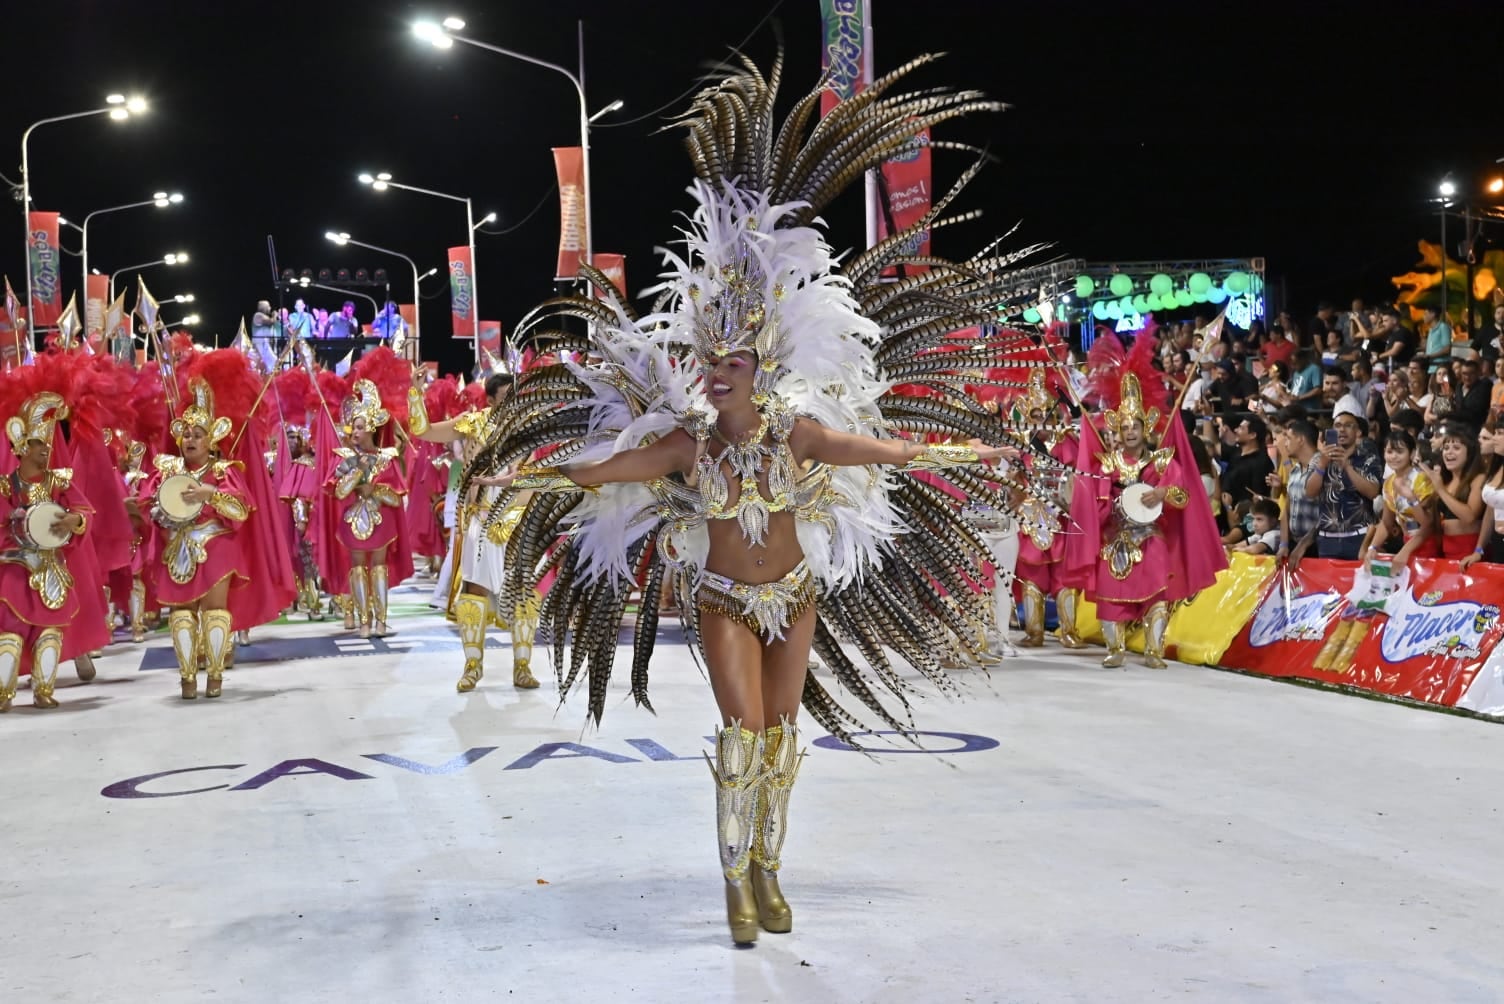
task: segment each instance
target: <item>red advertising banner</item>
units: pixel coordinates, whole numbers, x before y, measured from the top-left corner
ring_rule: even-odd
[[[1504,624],[1499,621],[1499,604],[1504,601],[1504,567],[1478,563],[1465,572],[1452,560],[1416,559],[1411,562],[1409,582],[1385,602],[1382,612],[1362,613],[1346,598],[1359,566],[1352,562],[1305,560],[1291,576],[1274,575],[1254,615],[1221,659],[1221,666],[1272,676],[1300,678],[1445,706],[1455,706],[1493,648],[1504,638]]]
[[[59,236],[59,213],[33,211],[28,214],[30,269],[30,295],[34,329],[38,329],[55,325],[63,309],[63,299]]]
[[[86,278],[85,313],[84,321],[87,341],[97,352],[103,343],[107,312],[109,304],[110,276],[90,274]]]
[[[593,264],[620,290],[625,294],[626,290],[625,255],[608,253],[596,253],[593,257]]]
[[[821,97],[821,116],[825,115],[841,100],[854,96],[864,87],[864,57],[866,0],[820,0],[823,44],[821,68],[827,82]]]
[[[481,334],[480,348],[491,353],[499,359],[503,357],[501,348],[502,336],[502,325],[500,321],[481,320],[480,324]]]
[[[573,279],[577,273],[585,250],[584,217],[584,171],[581,147],[562,147],[553,149],[559,188],[561,217],[559,246],[555,278],[559,280]]]
[[[925,130],[919,137],[919,145],[908,153],[887,161],[882,165],[883,191],[886,198],[887,211],[878,214],[878,241],[913,224],[930,211],[932,203],[931,178],[931,156],[929,131]],[[924,256],[930,253],[930,229],[925,227],[906,244],[902,251],[904,255]],[[927,270],[927,266],[905,266],[906,274]],[[885,276],[897,275],[897,270],[891,268],[884,271]],[[889,215],[892,219],[893,229],[888,227]]]
[[[472,262],[469,247],[450,247],[448,254],[450,275],[452,328],[452,338],[475,338],[475,319],[472,315],[474,291]]]

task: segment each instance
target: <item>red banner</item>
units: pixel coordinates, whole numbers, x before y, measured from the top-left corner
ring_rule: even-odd
[[[593,257],[593,264],[625,294],[626,290],[625,255],[608,253],[596,253]]]
[[[0,305],[0,370],[9,370],[20,364],[22,357],[17,321],[21,318],[13,319],[12,310],[18,315],[22,313],[19,303],[12,294],[8,279],[5,283],[7,296],[4,303]]]
[[[475,319],[473,315],[473,300],[474,296],[473,267],[469,247],[450,247],[448,255],[450,274],[452,329],[452,338],[473,338],[475,334]]]
[[[34,328],[38,329],[55,325],[63,309],[63,298],[59,236],[59,214],[54,212],[33,212],[29,213],[30,296]]]
[[[502,325],[500,321],[494,321],[480,320],[481,338],[480,346],[483,351],[491,352],[497,359],[502,359],[501,343],[502,339]]]
[[[85,315],[84,319],[87,341],[97,352],[103,343],[107,309],[109,305],[110,276],[90,274],[86,278]]]
[[[1270,676],[1300,678],[1446,706],[1455,706],[1490,652],[1504,637],[1497,601],[1504,600],[1504,567],[1480,563],[1463,573],[1455,560],[1413,559],[1407,586],[1386,600],[1383,612],[1361,613],[1344,597],[1352,588],[1357,563],[1315,560],[1303,561],[1283,589],[1284,576],[1274,575],[1253,617],[1220,660],[1222,666]]]
[[[559,280],[574,279],[577,273],[585,250],[584,217],[584,190],[585,186],[582,151],[580,147],[562,147],[553,149],[559,188],[561,217],[559,246],[555,278]]]
[[[823,44],[821,69],[827,84],[821,97],[821,116],[827,114],[837,103],[858,93],[864,86],[866,0],[820,0]]]
[[[929,130],[919,135],[919,146],[910,152],[885,162],[881,169],[886,210],[878,215],[878,241],[884,240],[891,233],[898,232],[915,223],[930,211],[932,203],[931,182],[931,152],[929,144]],[[906,243],[901,254],[923,256],[930,254],[930,230],[926,227]],[[927,270],[927,266],[905,266],[905,272],[910,273]],[[897,275],[895,268],[883,271],[885,276]],[[887,225],[891,214],[892,229]]]

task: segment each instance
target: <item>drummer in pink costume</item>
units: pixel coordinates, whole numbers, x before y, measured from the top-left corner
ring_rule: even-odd
[[[239,533],[252,512],[240,462],[220,458],[220,443],[234,430],[230,418],[215,415],[213,391],[205,380],[190,381],[191,402],[171,425],[171,434],[180,446],[181,456],[161,454],[155,458],[156,473],[143,485],[138,504],[155,525],[145,574],[154,578],[158,600],[171,608],[169,630],[180,671],[182,699],[196,699],[199,654],[203,655],[207,676],[206,698],[216,698],[222,693],[222,677],[233,640],[232,616],[229,609],[230,591],[250,586]]]
[[[60,394],[44,391],[29,398],[6,423],[6,433],[20,464],[5,480],[4,493],[0,498],[0,526],[4,532],[0,553],[0,712],[8,711],[14,698],[24,655],[29,650],[31,657],[33,705],[39,708],[57,708],[53,690],[63,645],[63,630],[80,614],[80,592],[68,568],[68,554],[85,531],[92,513],[82,493],[72,485],[72,470],[49,468],[55,423],[66,418],[69,410]],[[61,508],[44,511],[34,508],[49,503]],[[36,525],[39,516],[47,525]]]
[[[391,420],[374,381],[358,379],[341,408],[342,428],[349,446],[334,450],[340,460],[323,488],[338,514],[337,542],[350,553],[350,591],[361,638],[393,634],[387,623],[389,587],[388,549],[403,536],[405,482],[395,462],[399,452],[393,447],[378,447],[374,436]]]

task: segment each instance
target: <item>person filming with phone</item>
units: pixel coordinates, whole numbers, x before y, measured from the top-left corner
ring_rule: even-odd
[[[1323,558],[1357,559],[1365,534],[1375,518],[1372,502],[1382,488],[1383,460],[1367,436],[1367,419],[1346,411],[1338,412],[1332,428],[1325,431],[1306,484],[1306,495],[1321,502],[1317,536],[1317,554]]]

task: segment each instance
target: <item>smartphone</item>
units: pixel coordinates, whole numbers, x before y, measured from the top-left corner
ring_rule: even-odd
[[[1323,441],[1325,445],[1332,446],[1337,445],[1339,434],[1335,428],[1325,430],[1323,434]]]

